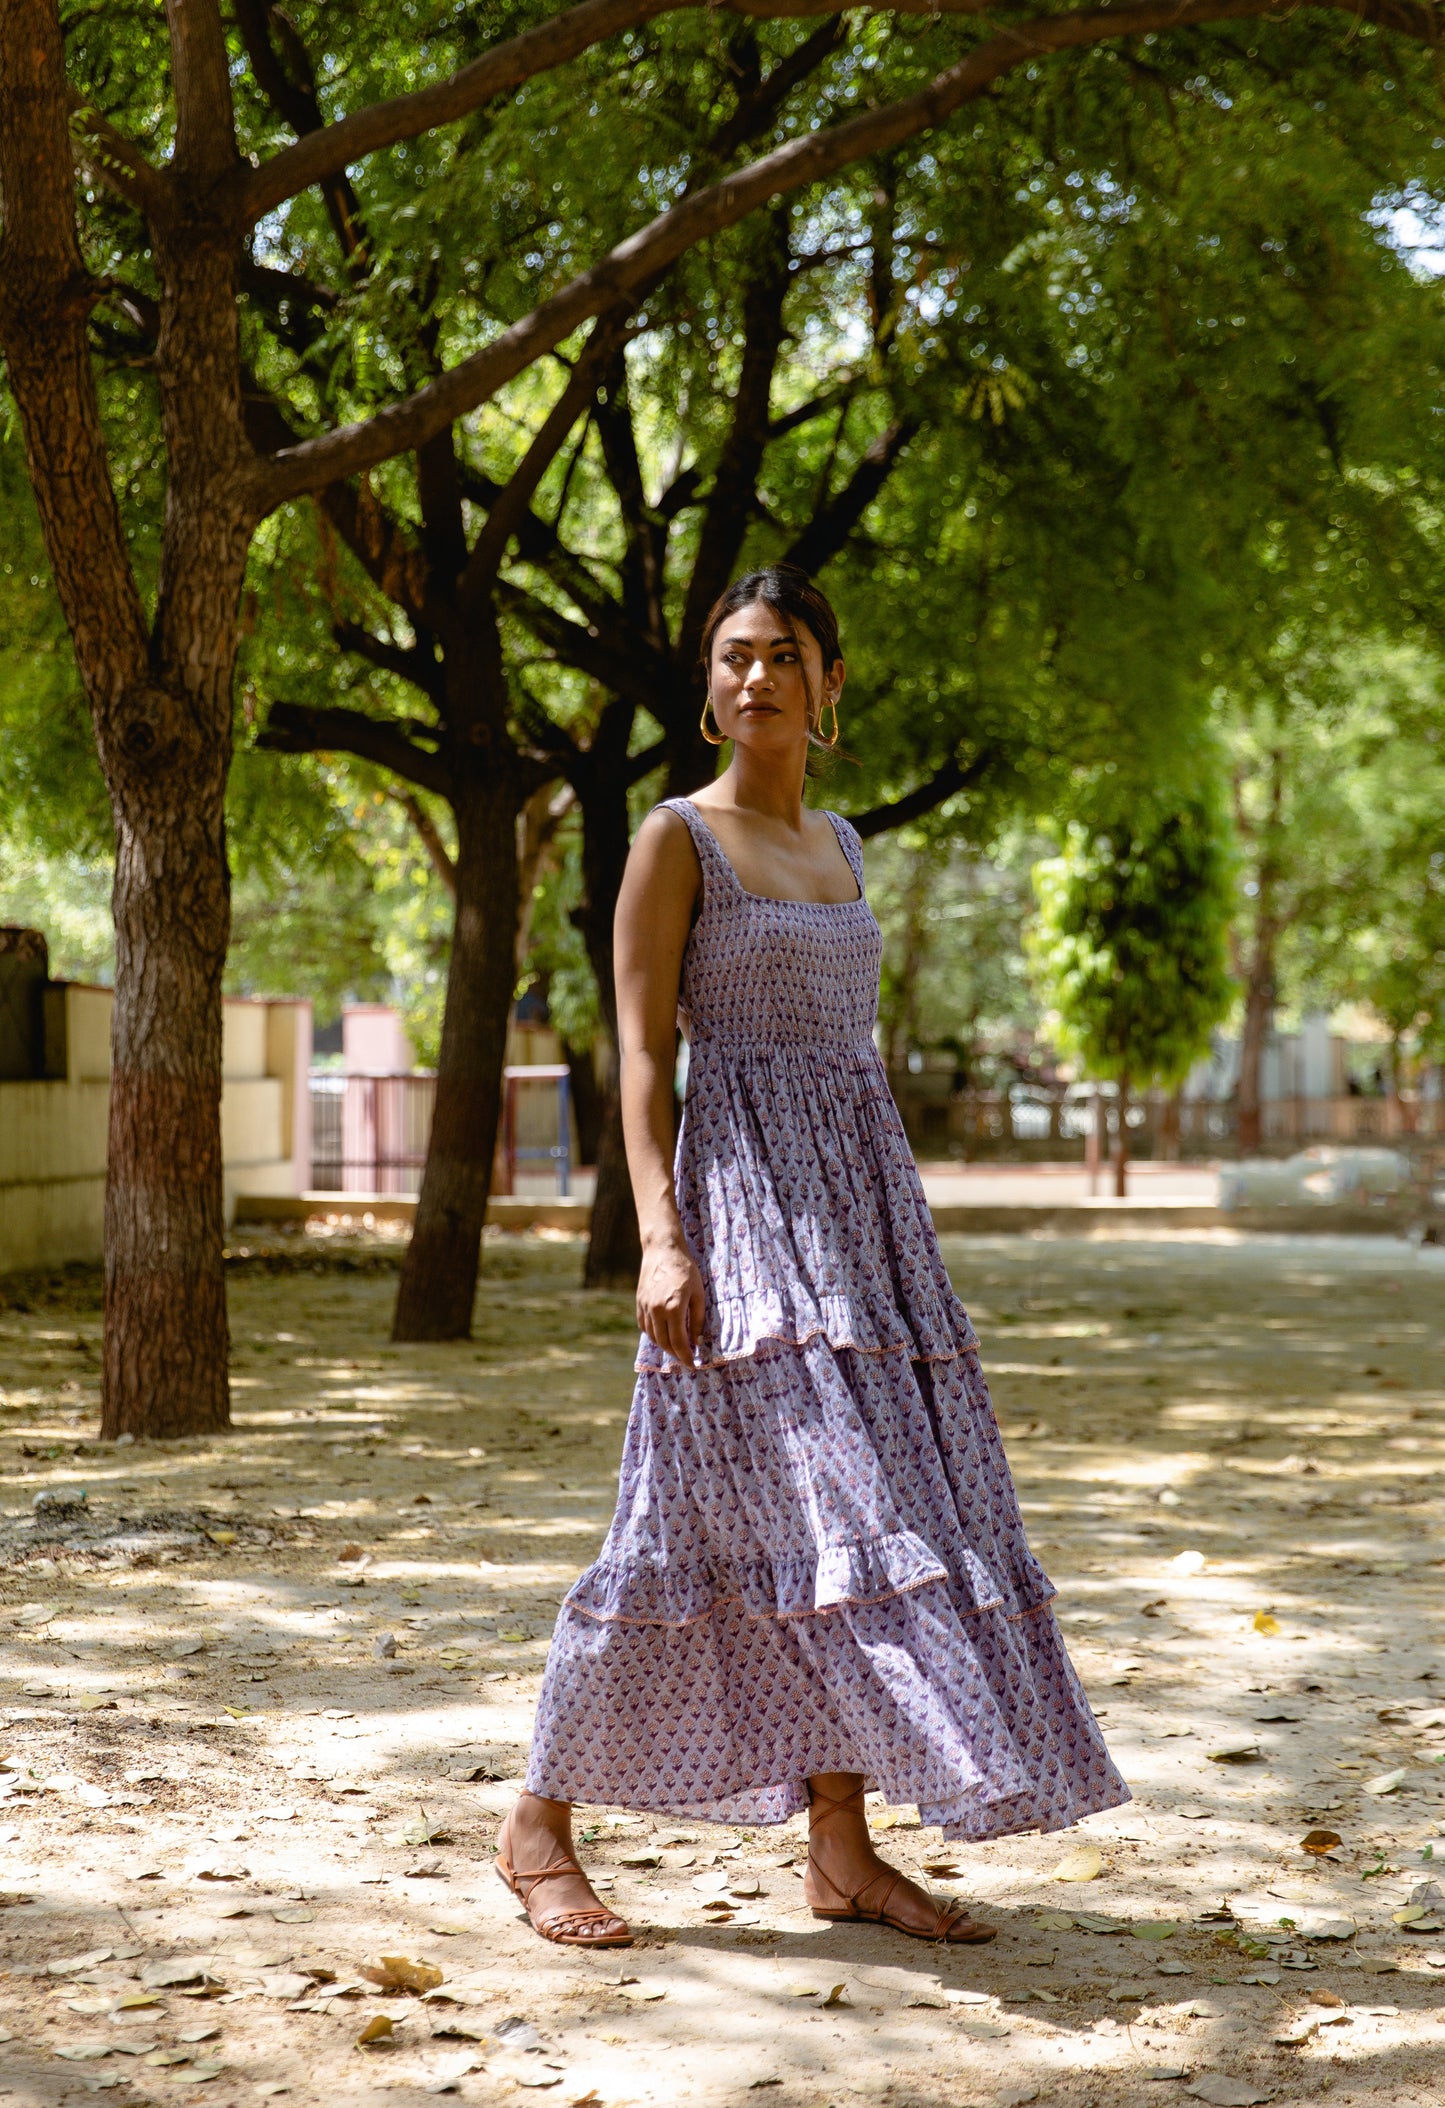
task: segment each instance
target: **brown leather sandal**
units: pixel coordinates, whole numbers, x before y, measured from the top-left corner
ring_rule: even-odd
[[[587,1879],[577,1860],[569,1858],[535,1872],[515,1870],[501,1848],[495,1859],[496,1872],[510,1892],[521,1902],[537,1934],[554,1943],[593,1948],[631,1947],[634,1936],[624,1921],[608,1909],[583,1907],[556,1911],[547,1916],[533,1917],[529,1907],[530,1895],[541,1882],[558,1874],[573,1873]],[[616,1926],[616,1931],[586,1931],[588,1926]]]
[[[812,1905],[813,1917],[838,1922],[861,1922],[884,1925],[912,1938],[943,1944],[983,1944],[997,1937],[997,1929],[968,1919],[964,1903],[955,1897],[937,1903],[933,1926],[923,1929],[888,1915],[888,1904],[895,1889],[909,1878],[887,1866],[850,1895],[842,1891],[813,1861],[810,1844],[808,1870],[838,1898],[838,1907]],[[810,1787],[810,1828],[838,1811],[855,1807],[861,1813],[865,1795],[862,1786],[841,1800]],[[877,1909],[864,1907],[863,1899],[881,1882],[887,1882]],[[811,1814],[821,1802],[821,1813]]]

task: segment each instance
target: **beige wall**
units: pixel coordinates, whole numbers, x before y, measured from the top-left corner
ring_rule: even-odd
[[[109,1084],[111,991],[61,983],[46,991],[46,1047],[53,1080],[0,1082],[0,1273],[101,1258]],[[300,1193],[310,1184],[309,1073],[312,1013],[308,1002],[228,999],[224,1006],[222,1133],[227,1221],[233,1220],[237,1194]]]

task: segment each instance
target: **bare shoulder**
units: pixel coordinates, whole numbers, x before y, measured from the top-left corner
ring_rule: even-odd
[[[660,805],[649,812],[639,827],[629,854],[625,883],[629,890],[678,897],[690,904],[702,881],[698,855],[686,822],[673,810]]]

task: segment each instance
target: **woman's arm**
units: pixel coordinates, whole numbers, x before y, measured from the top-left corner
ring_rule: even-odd
[[[701,1331],[705,1302],[701,1275],[684,1237],[673,1186],[676,1014],[682,964],[701,878],[697,856],[684,821],[661,810],[647,817],[633,844],[617,902],[614,935],[622,1119],[629,1171],[637,1208],[643,1256],[637,1295],[638,1324],[649,1339],[690,1368],[694,1365],[694,1344]]]

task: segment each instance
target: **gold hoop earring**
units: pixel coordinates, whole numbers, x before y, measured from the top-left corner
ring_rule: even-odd
[[[721,746],[726,740],[720,729],[715,732],[708,729],[708,714],[712,701],[709,691],[705,696],[700,721],[700,729],[703,737],[710,745]]]
[[[836,698],[828,698],[820,708],[818,728],[815,736],[820,744],[830,750],[838,745],[840,734],[840,728]],[[821,730],[824,714],[830,708],[832,712],[833,729],[831,737],[824,738]]]

